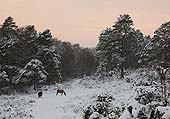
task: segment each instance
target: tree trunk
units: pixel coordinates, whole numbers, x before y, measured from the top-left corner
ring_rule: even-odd
[[[36,85],[34,81],[34,90],[36,90]]]
[[[33,87],[35,91],[36,89],[36,79],[34,78],[33,83]]]
[[[122,43],[121,46],[122,44],[122,49],[121,56],[123,60],[121,63],[121,78],[124,78],[124,40],[126,40],[126,36],[127,32],[128,31],[124,30],[125,33],[122,39]],[[125,29],[125,28],[124,27],[124,29]]]
[[[121,66],[121,78],[124,78],[124,66],[122,61]]]

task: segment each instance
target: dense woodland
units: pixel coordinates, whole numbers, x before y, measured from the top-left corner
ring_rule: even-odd
[[[30,25],[23,27],[18,27],[12,17],[8,17],[0,27],[0,88],[3,90],[9,90],[13,89],[22,90],[33,85],[35,89],[40,85],[57,83],[77,77],[81,77],[85,75],[90,75],[96,73],[96,65],[95,52],[94,48],[83,48],[78,44],[72,44],[69,42],[64,42],[60,41],[56,38],[53,38],[51,33],[49,29],[44,30],[43,32],[39,32],[36,30],[34,25]]]
[[[104,29],[99,36],[99,41],[96,48],[83,48],[78,44],[72,44],[69,42],[63,42],[53,37],[49,29],[39,32],[36,30],[34,25],[28,25],[24,27],[18,27],[12,17],[7,17],[0,27],[0,84],[1,92],[8,89],[15,89],[17,90],[26,89],[26,87],[34,86],[34,89],[38,88],[40,85],[49,84],[53,84],[57,82],[61,82],[66,80],[70,80],[77,77],[82,77],[85,75],[89,76],[93,74],[102,76],[108,74],[108,72],[113,71],[120,72],[120,78],[124,78],[125,73],[126,75],[126,70],[131,69],[135,69],[143,67],[149,68],[154,67],[160,75],[161,83],[165,85],[165,80],[168,79],[165,74],[169,73],[170,55],[170,22],[164,23],[155,30],[153,38],[149,35],[145,36],[141,31],[133,27],[134,24],[132,18],[127,14],[123,14],[125,15],[120,15],[110,28]]]

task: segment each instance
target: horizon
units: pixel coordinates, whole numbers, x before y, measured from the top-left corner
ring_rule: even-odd
[[[162,24],[170,20],[170,14],[169,16],[170,11],[169,7],[170,1],[162,2],[162,0],[143,0],[139,1],[133,0],[122,0],[118,1],[114,0],[95,0],[91,1],[87,0],[69,0],[71,1],[63,0],[62,1],[56,0],[25,0],[15,0],[11,1],[7,0],[5,1],[1,1],[0,8],[1,11],[0,15],[0,19],[1,25],[6,17],[10,16],[14,18],[14,20],[19,27],[30,25],[35,25],[36,29],[40,32],[46,29],[50,29],[52,33],[53,37],[55,37],[62,41],[68,41],[72,43],[79,43],[83,47],[94,47],[97,45],[100,32],[107,27],[111,27],[119,16],[121,14],[129,14],[132,18],[135,28],[140,30],[145,35],[151,35],[152,37],[154,31]]]

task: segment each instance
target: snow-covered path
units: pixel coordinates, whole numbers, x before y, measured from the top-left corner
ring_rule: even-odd
[[[97,95],[95,94],[96,90],[92,89],[85,89],[77,88],[75,89],[70,89],[72,90],[67,89],[65,90],[67,94],[67,96],[61,96],[59,93],[56,97],[56,93],[55,90],[53,90],[45,92],[45,93],[42,98],[37,99],[35,104],[33,108],[34,116],[35,114],[35,119],[72,119],[76,118],[78,119],[81,117],[77,117],[76,113],[80,114],[83,113],[83,106],[85,106],[85,104],[89,104],[91,100],[92,95]]]
[[[68,101],[68,98],[64,96],[56,96],[54,92],[54,94],[52,93],[48,94],[44,94],[42,98],[37,99],[34,109],[33,113],[34,111],[36,116],[35,118],[38,119],[62,119],[65,114],[64,109],[62,111],[62,107],[64,103]],[[59,110],[56,108],[60,108]]]

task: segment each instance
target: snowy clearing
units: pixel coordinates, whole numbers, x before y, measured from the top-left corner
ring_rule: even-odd
[[[142,108],[142,105],[140,104],[135,100],[137,88],[141,88],[141,86],[138,87],[133,85],[132,83],[128,83],[124,80],[117,79],[116,77],[111,78],[104,81],[94,80],[93,79],[95,78],[85,77],[87,78],[79,79],[75,79],[70,82],[66,82],[62,84],[58,84],[55,86],[51,86],[46,89],[48,89],[47,91],[43,90],[43,95],[41,98],[37,98],[37,97],[36,93],[27,95],[5,96],[1,96],[0,99],[1,104],[0,105],[0,118],[5,119],[60,119],[79,119],[83,118],[84,113],[83,110],[85,109],[91,104],[95,103],[96,97],[99,95],[104,94],[108,94],[112,95],[113,99],[112,106],[113,108],[118,107],[126,107],[130,105],[134,107],[135,107],[135,109],[133,113],[136,118],[136,114],[138,110]],[[62,97],[59,93],[56,97],[56,91],[57,87],[63,88],[65,91],[67,95]],[[169,107],[165,107],[160,110],[165,110],[166,114],[165,115],[167,119],[169,119],[170,117],[168,114],[169,112]],[[126,115],[126,109],[125,111],[121,118],[126,119],[124,116]]]

